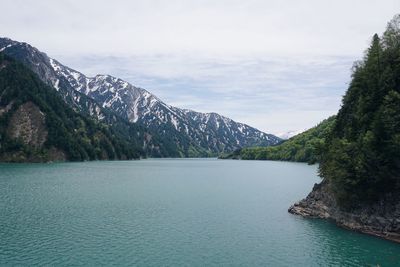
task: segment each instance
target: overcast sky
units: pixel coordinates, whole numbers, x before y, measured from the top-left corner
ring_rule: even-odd
[[[100,73],[114,75],[150,91],[169,104],[204,112],[216,112],[269,133],[277,133],[310,128],[325,118],[336,113],[340,106],[341,99],[350,81],[350,69],[354,61],[361,58],[374,33],[383,33],[387,23],[400,9],[400,0],[315,0],[257,1],[249,0],[177,1],[173,0],[109,1],[38,0],[32,1],[12,0],[1,0],[0,35],[29,43],[61,62],[90,76]]]

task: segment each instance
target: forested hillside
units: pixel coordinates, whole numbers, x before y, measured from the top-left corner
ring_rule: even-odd
[[[293,137],[279,145],[267,147],[262,147],[244,148],[227,155],[221,156],[221,158],[228,158],[250,160],[279,160],[286,161],[307,162],[311,164],[316,163],[319,159],[319,154],[321,149],[325,142],[325,139],[328,135],[336,118],[333,116],[325,120],[316,126],[308,130]]]
[[[41,162],[55,160],[67,160],[130,159],[137,158],[147,155],[142,147],[142,143],[145,138],[146,133],[138,127],[128,124],[118,123],[108,126],[76,112],[64,102],[54,89],[45,84],[29,69],[11,58],[0,53],[0,160],[16,162],[27,161]]]
[[[34,72],[46,84],[53,87],[67,104],[76,111],[107,124],[112,124],[121,119],[146,128],[153,136],[163,144],[159,151],[155,150],[151,151],[151,156],[174,157],[204,157],[215,156],[222,152],[231,152],[238,148],[246,146],[266,146],[278,144],[282,140],[271,134],[262,132],[250,126],[233,120],[216,113],[203,113],[171,106],[161,100],[156,96],[143,88],[137,87],[122,79],[108,75],[97,75],[93,77],[89,77],[64,65],[28,44],[0,37],[0,51],[22,63]]]
[[[388,25],[387,29],[381,37],[375,34],[363,60],[355,64],[350,85],[346,94],[343,99],[342,107],[337,116],[334,126],[323,153],[320,166],[320,173],[331,185],[334,194],[341,205],[345,207],[352,207],[360,203],[375,201],[379,199],[384,195],[392,193],[397,197],[400,184],[400,15],[397,15]]]

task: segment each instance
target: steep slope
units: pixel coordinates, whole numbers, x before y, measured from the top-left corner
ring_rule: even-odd
[[[323,178],[323,183],[315,186],[307,198],[292,206],[290,212],[308,217],[316,217],[330,219],[343,226],[348,228],[400,242],[400,81],[400,15],[396,15],[389,24],[382,38],[375,34],[363,60],[356,64],[352,76],[352,80],[346,93],[332,129],[321,154],[320,167],[320,173]]]
[[[146,133],[139,128],[133,126],[128,123],[109,126],[74,111],[70,106],[66,104],[57,92],[51,87],[45,84],[29,69],[20,63],[0,52],[0,161],[7,161],[20,162],[33,161],[37,162],[59,160],[71,160],[124,159],[138,158],[146,155],[142,142],[147,138]]]
[[[350,85],[344,97],[342,106],[338,113],[336,122],[321,162],[321,175],[332,183],[332,187],[339,202],[344,205],[356,203],[362,201],[373,201],[379,198],[382,193],[386,193],[400,186],[400,72],[400,15],[390,22],[387,30],[384,34],[382,39],[376,34],[372,37],[372,42],[366,53],[365,58],[355,66]]]
[[[48,85],[53,87],[67,104],[74,110],[85,116],[88,115],[100,122],[105,123],[129,139],[135,139],[142,144],[142,148],[147,156],[156,157],[177,157],[182,156],[181,149],[175,141],[168,138],[163,138],[154,131],[149,130],[141,124],[132,125],[127,119],[108,108],[104,107],[95,100],[81,92],[75,90],[76,84],[72,84],[64,77],[58,74],[53,67],[54,61],[45,54],[28,44],[19,42],[6,38],[0,38],[0,51],[22,63],[36,73],[41,80]],[[132,132],[140,131],[140,135],[127,136]],[[74,72],[75,77],[80,73]]]
[[[0,51],[24,64],[37,74],[40,79],[47,84],[53,86],[60,94],[66,103],[70,105],[75,110],[82,113],[89,114],[99,120],[106,119],[108,112],[103,109],[99,104],[85,95],[73,89],[65,79],[61,79],[57,78],[48,58],[46,54],[42,53],[28,44],[17,42],[7,38],[0,38]]]
[[[221,158],[232,159],[257,160],[280,160],[285,161],[308,162],[310,165],[319,161],[319,150],[324,145],[326,137],[328,136],[336,118],[332,116],[314,127],[293,137],[279,145],[275,146],[265,147],[243,148],[221,157]]]
[[[147,127],[158,134],[162,139],[172,141],[174,145],[179,147],[181,156],[205,156],[233,150],[241,147],[258,145],[263,146],[273,145],[280,142],[280,138],[260,131],[247,125],[239,123],[215,113],[202,113],[181,109],[168,105],[144,89],[136,87],[123,80],[107,75],[98,75],[94,77],[87,77],[79,72],[67,67],[27,44],[18,42],[5,38],[0,38],[0,50],[11,56],[18,58],[31,68],[47,83],[55,88],[71,103],[78,107],[83,105],[76,101],[89,101],[82,106],[89,108],[89,112],[102,120],[105,115],[101,108],[111,110],[120,116],[134,123],[138,123]],[[82,95],[94,100],[92,103]],[[96,106],[98,102],[100,107]]]

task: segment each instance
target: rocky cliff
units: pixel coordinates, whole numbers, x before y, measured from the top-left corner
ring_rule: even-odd
[[[11,138],[16,139],[21,139],[24,144],[32,146],[36,148],[42,147],[47,138],[48,133],[46,128],[45,121],[45,116],[35,104],[29,101],[20,106],[11,117],[10,122],[8,126],[8,133]]]
[[[19,106],[11,116],[5,132],[8,138],[30,149],[28,153],[22,149],[20,150],[8,150],[7,153],[0,153],[0,160],[6,162],[32,162],[55,161],[66,161],[66,156],[64,152],[54,147],[46,148],[45,144],[48,139],[48,129],[46,125],[46,115],[41,111],[37,105],[30,101],[29,101]],[[3,108],[3,112],[8,112],[12,107],[12,102],[9,106],[8,110]]]
[[[41,81],[36,74],[22,64],[0,52],[0,161],[9,162],[32,162],[97,160],[130,159],[138,158],[144,155],[142,140],[147,139],[147,145],[152,137],[140,128],[125,122],[116,122],[111,125],[107,125],[92,118],[76,111],[63,101],[62,97],[52,88]]]
[[[344,210],[338,207],[336,201],[331,192],[329,183],[324,181],[319,184],[315,184],[311,193],[304,199],[290,207],[288,211],[293,214],[300,215],[309,218],[318,218],[331,220],[341,227],[390,240],[400,243],[400,197],[392,194],[388,194],[375,203],[371,204],[360,205],[352,210]]]

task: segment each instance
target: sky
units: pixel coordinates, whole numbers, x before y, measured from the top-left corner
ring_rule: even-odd
[[[87,75],[108,74],[124,79],[136,86],[146,89],[168,104],[203,112],[215,112],[252,126],[268,133],[280,134],[289,131],[303,130],[314,126],[324,119],[336,113],[349,83],[353,62],[361,59],[374,33],[382,34],[387,23],[400,9],[400,0],[239,0],[169,0],[115,1],[69,0],[11,0],[1,0],[2,13],[0,17],[0,36],[29,43],[62,63]]]

